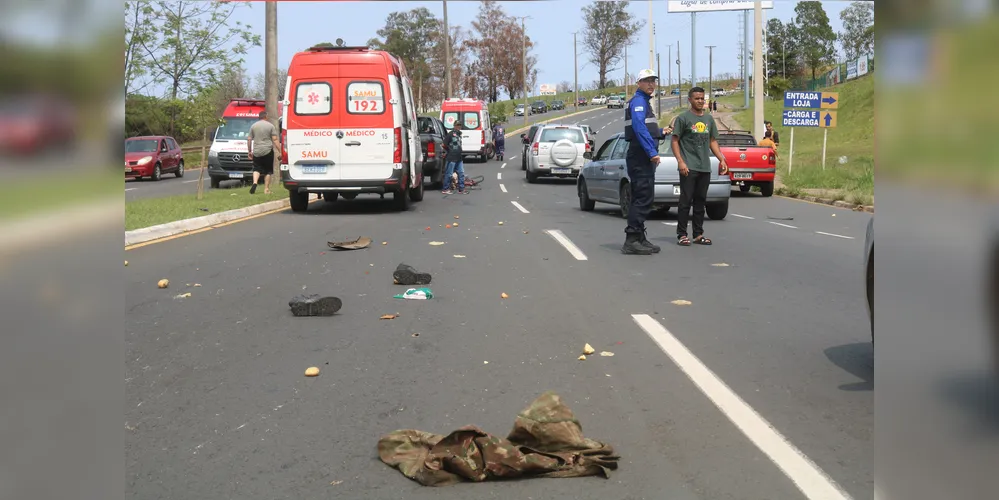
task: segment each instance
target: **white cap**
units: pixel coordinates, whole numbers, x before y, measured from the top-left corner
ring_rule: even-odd
[[[637,76],[637,80],[640,81],[650,77],[658,79],[658,76],[654,70],[650,69],[644,69],[639,72]]]

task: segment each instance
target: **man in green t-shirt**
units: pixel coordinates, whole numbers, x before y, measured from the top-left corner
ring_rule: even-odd
[[[718,129],[711,115],[705,113],[705,90],[700,87],[693,87],[688,94],[690,109],[684,112],[674,120],[672,136],[672,150],[678,161],[681,194],[679,199],[677,232],[678,244],[682,246],[689,246],[691,242],[687,235],[687,226],[690,215],[691,204],[693,207],[693,243],[704,245],[712,245],[711,240],[703,236],[703,225],[706,198],[711,178],[711,168],[710,153],[714,154],[720,162],[720,175],[728,174],[728,167],[717,143]]]

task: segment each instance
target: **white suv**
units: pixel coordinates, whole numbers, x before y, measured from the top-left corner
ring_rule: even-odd
[[[534,183],[540,177],[546,177],[573,178],[577,177],[586,160],[592,156],[592,144],[581,127],[572,125],[547,125],[539,128],[531,142],[527,159],[526,179],[530,183]]]

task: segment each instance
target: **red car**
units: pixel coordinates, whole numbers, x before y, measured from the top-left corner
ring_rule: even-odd
[[[184,173],[183,153],[180,147],[172,137],[164,136],[144,136],[125,139],[125,179],[133,179],[150,178],[158,182],[164,173],[173,173],[178,177],[183,177]]]

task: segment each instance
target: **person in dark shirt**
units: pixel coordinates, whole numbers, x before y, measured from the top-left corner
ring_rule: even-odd
[[[447,150],[445,158],[446,167],[442,181],[443,183],[442,194],[454,194],[451,188],[452,176],[456,171],[458,175],[458,189],[460,194],[467,194],[468,192],[465,188],[465,176],[463,167],[461,122],[455,121],[451,131],[446,135],[444,143]]]
[[[765,121],[766,131],[772,134],[771,140],[774,142],[775,148],[779,147],[779,136],[778,131],[774,130],[773,125],[771,121]]]

